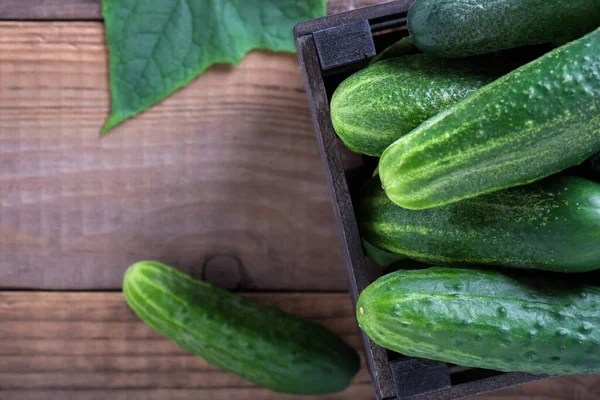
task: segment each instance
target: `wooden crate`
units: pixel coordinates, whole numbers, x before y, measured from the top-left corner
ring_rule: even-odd
[[[347,167],[344,162],[349,151],[335,134],[330,117],[329,101],[334,90],[351,73],[364,67],[374,55],[401,38],[408,35],[406,24],[407,11],[413,0],[398,0],[388,3],[377,5],[300,23],[295,28],[295,38],[310,104],[314,126],[331,191],[338,230],[350,280],[350,291],[354,304],[362,290],[377,277],[377,272],[364,256],[353,207],[353,194],[371,175],[377,160],[364,156],[362,166]],[[389,351],[375,344],[363,334],[363,344],[372,380],[378,399],[410,398],[414,400],[453,399],[496,390],[544,378],[524,373],[508,373],[457,366],[435,361],[406,357]]]

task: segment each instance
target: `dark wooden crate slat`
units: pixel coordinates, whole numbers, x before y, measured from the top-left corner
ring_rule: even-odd
[[[330,70],[340,66],[374,57],[376,52],[369,24],[367,20],[361,20],[318,31],[313,34],[321,67],[324,70]]]
[[[453,386],[447,389],[437,392],[430,393],[419,396],[414,399],[423,400],[443,400],[458,399],[479,394],[493,392],[541,379],[533,375],[522,373],[510,373],[508,374],[501,374],[493,377],[482,379]]]
[[[309,95],[309,106],[315,117],[314,122],[323,161],[326,166],[325,171],[330,186],[333,199],[334,211],[338,224],[338,233],[341,240],[343,253],[346,260],[350,283],[350,291],[353,304],[356,304],[358,294],[367,286],[369,282],[360,238],[349,192],[346,182],[341,158],[337,145],[337,138],[330,121],[328,101],[322,79],[317,52],[313,37],[311,35],[299,38],[298,45],[300,61],[305,73],[305,85]],[[384,349],[374,344],[366,335],[362,334],[364,348],[377,395],[381,398],[393,397],[395,392],[388,360]]]
[[[415,0],[396,0],[385,3],[375,5],[350,12],[346,12],[302,22],[297,25],[295,29],[295,35],[298,36],[310,35],[314,32],[335,26],[341,25],[352,22],[363,20],[376,20],[385,16],[398,15],[406,15],[407,8]]]

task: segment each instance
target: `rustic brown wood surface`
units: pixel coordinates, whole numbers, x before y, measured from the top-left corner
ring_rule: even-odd
[[[95,399],[131,400],[136,399],[152,400],[195,399],[209,400],[272,399],[290,399],[295,397],[272,393],[233,375],[219,371],[149,328],[129,309],[120,293],[60,293],[0,292],[0,399],[88,400]],[[347,294],[257,294],[250,297],[265,304],[269,304],[323,323],[354,347],[360,347],[356,323]],[[367,399],[373,395],[368,374],[364,367],[359,374],[353,387],[341,394],[323,398],[338,399]]]
[[[99,20],[102,18],[101,13],[101,0],[2,0],[0,3],[0,20]],[[328,3],[328,13],[335,13],[346,11],[370,5],[385,2],[381,0],[330,0]]]
[[[277,399],[290,399],[294,397],[269,392],[233,375],[217,370],[160,335],[142,323],[128,307],[120,293],[80,293],[0,292],[0,399],[5,400],[106,400],[157,400],[200,399],[204,400]],[[250,294],[253,300],[278,307],[324,324],[357,349],[360,345],[354,314],[346,294],[307,294]],[[535,400],[559,399],[568,400],[600,400],[600,380],[596,377],[578,376],[552,379],[473,398],[479,400],[498,400],[502,399]],[[341,394],[322,397],[329,399],[373,399],[373,393],[363,359],[363,367],[351,388]]]
[[[99,138],[99,130],[110,108],[102,23],[63,22],[59,23],[2,22],[0,30],[0,287],[63,289],[119,289],[124,268],[141,259],[159,259],[200,276],[203,265],[212,256],[222,254],[237,258],[242,268],[237,286],[247,289],[306,290],[347,290],[347,277],[336,234],[330,201],[296,56],[253,51],[238,68],[215,67],[186,88],[143,115],[124,124],[107,137]]]

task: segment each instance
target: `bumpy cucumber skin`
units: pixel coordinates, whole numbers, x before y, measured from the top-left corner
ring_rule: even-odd
[[[496,67],[483,63],[481,59],[457,60],[443,60],[427,55],[417,54],[380,61],[356,73],[344,81],[335,91],[331,101],[331,116],[335,131],[349,149],[355,152],[378,157],[389,145],[421,124],[422,122],[462,100],[477,89],[491,82],[508,70],[501,71]]]
[[[440,207],[423,210],[408,210],[392,203],[381,188],[379,180],[375,176],[362,189],[357,207],[357,219],[362,237],[371,244],[381,249],[431,264],[452,266],[487,265],[527,269],[536,269],[572,273],[584,272],[600,269],[600,184],[578,177],[556,175],[532,184],[500,191]]]
[[[440,206],[513,186],[526,184],[578,164],[600,150],[600,29],[584,37],[555,50],[478,90],[456,105],[428,120],[387,148],[381,157],[379,168],[381,179],[387,194],[394,203],[409,209],[423,209]]]
[[[357,304],[357,318],[360,326],[375,343],[405,355],[449,362],[464,366],[484,368],[509,372],[515,371],[551,375],[600,373],[600,288],[578,284],[504,274],[493,270],[455,269],[434,267],[425,270],[398,271],[380,278],[362,292]]]
[[[492,1],[456,0],[416,0],[408,11],[408,27],[415,44],[421,51],[447,57],[461,57],[529,45],[553,42],[564,42],[578,38],[600,26],[600,2],[593,0],[496,0]]]
[[[126,300],[132,309],[150,326],[176,342],[181,347],[205,359],[208,363],[241,376],[257,384],[277,392],[296,394],[323,394],[341,391],[350,385],[360,366],[360,359],[355,351],[322,325],[308,321],[275,308],[253,303],[242,297],[197,280],[175,269],[156,262],[147,261],[133,264],[125,274],[123,288]]]

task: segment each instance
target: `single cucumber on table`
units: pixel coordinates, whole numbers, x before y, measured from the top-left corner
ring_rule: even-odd
[[[416,0],[410,8],[408,14],[408,28],[415,45],[423,52],[449,57],[462,57],[475,54],[481,54],[498,50],[551,42],[564,42],[578,38],[600,26],[600,3],[596,0],[461,0]]]
[[[600,28],[592,33],[551,52],[478,90],[456,105],[426,121],[409,134],[399,139],[385,150],[379,164],[379,173],[387,194],[394,203],[409,209],[423,209],[436,207],[510,187],[526,184],[581,163],[600,149]]]
[[[321,325],[271,307],[251,302],[242,297],[197,280],[175,269],[159,263],[147,261],[132,265],[125,274],[123,285],[124,294],[130,307],[150,326],[176,342],[183,348],[205,359],[208,363],[241,376],[257,384],[277,392],[296,394],[323,394],[341,391],[350,385],[360,366],[360,361],[356,352],[337,336]]]
[[[395,253],[430,264],[451,266],[486,265],[576,273],[600,269],[600,184],[578,177],[556,175],[532,184],[504,190],[439,207],[423,210],[411,210],[400,207],[391,202],[381,187],[379,179],[375,176],[363,187],[356,207],[357,219],[361,236],[372,245],[384,251]]]
[[[361,294],[357,304],[357,318],[360,326],[375,343],[405,355],[442,361],[470,367],[476,367],[509,372],[515,371],[551,375],[600,373],[600,288],[538,277],[532,278],[502,273],[492,270],[457,269],[433,267],[421,270],[399,271],[383,276],[365,289]]]
[[[372,156],[379,156],[392,143],[415,128],[424,121],[460,101],[479,88],[491,82],[511,70],[507,67],[501,68],[483,58],[476,58],[461,60],[445,60],[422,54],[417,54],[380,61],[356,73],[345,80],[334,92],[331,102],[331,117],[335,131],[350,150]]]

